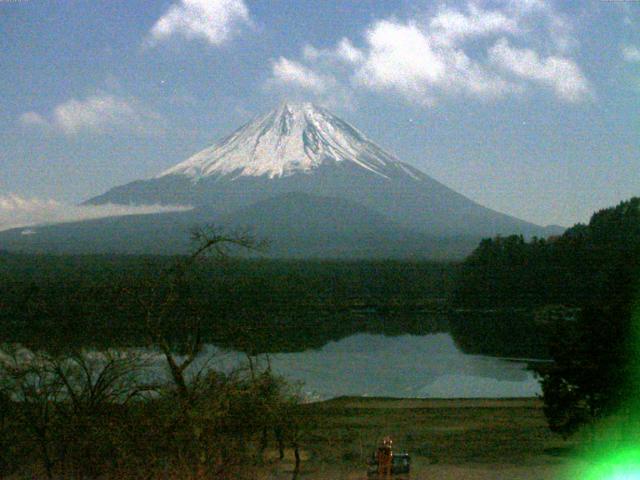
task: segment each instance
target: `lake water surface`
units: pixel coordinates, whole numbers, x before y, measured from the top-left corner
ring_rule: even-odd
[[[424,335],[404,335],[392,337],[378,334],[360,333],[325,345],[322,349],[293,353],[281,353],[268,355],[272,370],[293,382],[303,382],[303,393],[311,399],[324,399],[347,395],[356,396],[409,397],[418,398],[531,397],[540,393],[540,387],[532,372],[526,370],[526,363],[486,356],[465,354],[456,345],[451,335],[444,333]],[[245,358],[240,354],[231,352],[219,359],[225,368],[236,365]],[[266,363],[266,357],[262,356],[261,361]]]

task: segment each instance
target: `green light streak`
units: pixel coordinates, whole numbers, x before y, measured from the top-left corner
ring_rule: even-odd
[[[617,418],[606,426],[600,425],[596,427],[598,440],[590,448],[586,448],[584,454],[573,460],[579,460],[572,466],[570,474],[561,478],[581,480],[640,480],[640,325],[640,295],[637,295],[632,310],[631,327],[629,331],[632,341],[629,346],[630,360],[628,367],[627,391],[628,399],[618,413]]]
[[[608,453],[604,453],[598,463],[594,466],[589,468],[585,476],[576,478],[586,480],[640,480],[640,449],[635,449],[625,450],[621,451],[617,449]]]

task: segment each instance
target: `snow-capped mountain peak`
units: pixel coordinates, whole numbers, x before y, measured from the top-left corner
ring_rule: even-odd
[[[211,176],[228,175],[234,178],[248,176],[286,177],[300,172],[308,173],[322,165],[329,163],[351,162],[376,175],[387,178],[389,172],[398,170],[399,162],[391,155],[378,147],[355,128],[322,108],[309,103],[283,103],[275,110],[248,123],[221,141],[163,172],[158,176],[181,175],[191,177],[194,181]]]
[[[544,230],[534,225],[485,208],[435,180],[411,165],[401,162],[374,144],[356,129],[325,110],[308,103],[298,104],[283,104],[273,111],[250,122],[226,138],[163,173],[159,178],[139,180],[115,187],[103,194],[88,200],[86,204],[153,205],[191,205],[196,207],[189,212],[128,219],[113,237],[126,243],[126,251],[146,240],[145,245],[177,245],[190,225],[212,223],[233,229],[247,227],[280,246],[274,255],[334,258],[338,256],[392,258],[396,250],[417,258],[426,254],[438,256],[444,251],[458,251],[459,238],[470,252],[476,241],[467,244],[468,239],[515,233],[541,236]],[[102,230],[94,229],[92,233],[100,243],[103,237]],[[21,242],[30,237],[21,235]]]

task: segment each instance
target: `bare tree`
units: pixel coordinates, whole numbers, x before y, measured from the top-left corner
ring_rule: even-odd
[[[146,370],[150,365],[150,360],[144,355],[138,352],[130,351],[107,350],[100,352],[74,351],[68,356],[52,357],[51,362],[52,371],[63,385],[64,398],[75,415],[94,414],[114,405],[125,405],[133,399],[141,396],[146,393],[157,390],[157,386],[146,382],[143,378]]]
[[[186,376],[186,372],[203,350],[202,331],[202,319],[199,313],[184,305],[184,291],[188,275],[197,263],[208,256],[212,256],[217,260],[224,260],[235,249],[254,251],[263,251],[266,247],[266,243],[258,240],[248,232],[225,233],[212,226],[192,229],[191,238],[195,245],[194,251],[189,255],[179,260],[169,269],[160,275],[155,285],[151,287],[151,298],[143,302],[145,313],[145,323],[150,345],[159,348],[164,356],[172,378],[180,398],[187,405],[192,402]],[[168,332],[168,325],[176,325],[176,321],[184,335],[178,349],[175,348],[175,337]],[[181,356],[176,354],[176,350],[180,350]]]
[[[197,305],[191,304],[189,299],[190,277],[196,265],[208,257],[218,261],[225,260],[234,250],[261,251],[267,246],[264,242],[260,242],[247,232],[225,233],[213,227],[205,227],[192,230],[194,249],[190,255],[181,258],[170,268],[157,277],[141,301],[145,317],[145,325],[149,346],[160,351],[167,365],[177,402],[168,428],[169,436],[181,432],[181,441],[177,455],[185,457],[182,462],[192,466],[192,475],[196,478],[204,478],[206,469],[215,475],[221,475],[226,466],[220,455],[232,456],[220,446],[228,447],[229,442],[219,441],[219,431],[223,431],[234,414],[230,412],[229,398],[241,394],[241,382],[232,376],[226,376],[212,371],[208,364],[209,359],[201,359],[204,346],[203,335],[203,316]],[[193,367],[197,359],[200,364],[196,372]]]
[[[48,478],[53,478],[55,470],[66,476],[72,471],[85,476],[96,477],[105,467],[105,460],[109,458],[104,449],[109,447],[109,428],[118,423],[118,408],[124,408],[132,400],[153,388],[142,381],[145,363],[139,354],[131,352],[91,352],[81,351],[66,355],[55,356],[44,352],[33,352],[16,345],[5,345],[0,360],[0,382],[5,398],[13,403],[12,408],[19,416],[18,425],[26,427],[28,437],[32,438],[37,448],[38,455]]]
[[[51,370],[51,358],[45,354],[35,354],[18,346],[5,345],[0,359],[0,381],[6,394],[19,405],[15,412],[34,440],[37,453],[45,471],[47,478],[52,479],[54,469],[60,458],[55,439],[56,431],[56,420],[55,409],[62,396],[63,385]]]

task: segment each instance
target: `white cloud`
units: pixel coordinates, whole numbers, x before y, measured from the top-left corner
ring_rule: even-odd
[[[433,50],[431,41],[416,25],[399,23],[388,21],[380,21],[367,31],[366,38],[369,47],[365,63],[355,75],[358,82],[373,89],[380,90],[390,88],[410,96],[419,95],[425,93],[425,85],[439,82],[444,78],[446,66],[444,60]]]
[[[558,97],[566,101],[575,102],[590,94],[589,82],[585,78],[577,65],[569,59],[557,56],[549,56],[545,58],[541,58],[538,53],[530,49],[513,48],[506,39],[500,39],[489,51],[490,58],[498,67],[518,77],[545,85],[553,89]]]
[[[183,211],[191,209],[191,207],[150,205],[138,206],[115,205],[111,204],[92,206],[78,206],[61,203],[54,200],[46,200],[34,198],[28,199],[15,195],[0,195],[0,231],[15,228],[28,227],[45,224],[60,223],[125,215],[146,214],[175,211]]]
[[[318,49],[310,45],[306,45],[303,50],[303,56],[305,60],[310,61],[326,60],[339,62],[349,64],[356,64],[361,63],[364,59],[364,55],[362,51],[354,46],[352,42],[347,38],[343,38],[338,44],[335,49]]]
[[[166,40],[175,35],[181,36],[189,40],[196,39],[203,39],[211,45],[218,46],[229,40],[244,25],[251,25],[249,10],[243,0],[180,0],[180,2],[171,6],[163,16],[155,23],[150,32],[151,44]]]
[[[574,35],[574,29],[569,17],[565,14],[559,13],[554,7],[554,2],[550,0],[509,0],[506,8],[510,15],[515,17],[522,32],[526,34],[529,40],[543,47],[551,48],[559,53],[567,53],[579,44]]]
[[[631,45],[625,45],[621,47],[622,56],[624,60],[631,63],[640,62],[640,50],[637,46]]]
[[[353,105],[352,93],[347,87],[337,80],[333,74],[320,74],[315,70],[299,62],[282,57],[272,63],[272,73],[265,86],[270,92],[281,96],[284,100],[293,101],[313,101],[328,108],[335,109],[349,110]],[[319,61],[315,64],[321,67],[323,63]]]
[[[48,123],[40,114],[30,111],[32,112],[26,112],[19,116],[19,121],[22,125],[29,126],[36,126],[40,127],[49,125]]]
[[[82,133],[104,134],[116,131],[126,131],[141,135],[151,135],[161,133],[164,128],[164,120],[160,115],[144,108],[138,101],[101,93],[89,96],[81,100],[71,99],[55,107],[48,119],[35,112],[27,112],[21,115],[19,120],[23,125],[48,127],[67,135],[76,135]]]
[[[313,72],[317,78],[332,78],[334,83],[330,88],[341,88],[353,95],[362,89],[399,95],[409,101],[430,105],[446,97],[469,97],[485,101],[521,93],[528,89],[541,86],[551,87],[561,101],[574,102],[590,97],[591,91],[589,82],[569,53],[577,45],[571,24],[565,15],[558,13],[551,2],[544,0],[511,0],[493,1],[471,0],[462,7],[442,6],[423,16],[417,14],[410,20],[391,18],[374,22],[363,33],[363,46],[356,46],[349,38],[343,38],[335,47],[320,49],[310,45],[304,47],[301,62],[288,61],[296,65],[299,71]],[[529,66],[516,64],[516,59],[506,55],[518,53],[508,44],[503,44],[504,39],[513,40],[522,47],[519,52],[525,55]],[[543,70],[535,73],[531,67],[534,63]],[[310,81],[309,86],[317,84]]]
[[[413,100],[418,100],[427,104],[434,103],[436,98],[444,94],[463,94],[480,98],[494,98],[516,89],[516,86],[501,78],[478,62],[471,59],[462,48],[454,48],[455,42],[469,36],[487,34],[488,26],[476,29],[463,26],[464,22],[456,21],[437,22],[438,26],[436,36],[416,24],[390,21],[382,21],[373,25],[366,33],[366,40],[368,45],[366,61],[355,74],[354,78],[357,83],[375,90],[387,90],[396,91]],[[446,33],[442,31],[444,24],[452,29]],[[495,28],[503,29],[496,22]]]
[[[442,9],[429,21],[428,33],[435,43],[456,44],[466,39],[500,33],[518,33],[520,29],[517,19],[502,12],[484,10],[473,4],[468,4],[468,12],[450,8]]]
[[[339,43],[336,50],[336,54],[338,58],[345,62],[355,64],[359,63],[364,60],[364,55],[362,51],[358,49],[353,45],[349,39],[343,38]]]
[[[309,68],[299,63],[280,56],[280,58],[276,61],[272,63],[272,81],[286,85],[290,85],[311,91],[315,93],[321,93],[325,91],[330,82],[329,78],[321,76]]]

